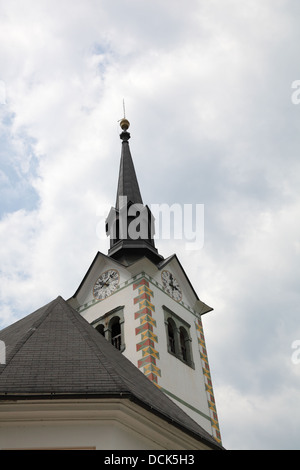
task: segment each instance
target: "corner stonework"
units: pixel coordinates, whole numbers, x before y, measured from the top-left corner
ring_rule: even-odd
[[[205,386],[207,397],[208,404],[212,426],[213,436],[217,442],[221,443],[221,437],[218,419],[213,390],[210,372],[204,335],[202,323],[201,319],[197,319],[195,322],[196,329],[200,356],[201,358],[203,373],[205,381]]]
[[[149,287],[149,282],[144,278],[143,278],[133,285],[133,290],[136,291],[138,295],[133,299],[134,304],[138,306],[138,310],[134,314],[134,318],[140,322],[140,326],[135,328],[135,335],[141,335],[141,341],[137,343],[136,348],[137,352],[142,351],[142,358],[138,362],[138,368],[141,369],[143,368],[143,372],[154,384],[158,385],[158,377],[161,377],[161,371],[157,365],[157,361],[159,360],[159,354],[155,347],[155,343],[158,343],[158,338],[153,329],[156,328],[156,322],[152,315],[155,311],[155,307],[152,301],[154,295],[152,290]]]

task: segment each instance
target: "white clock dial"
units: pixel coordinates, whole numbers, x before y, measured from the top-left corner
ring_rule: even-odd
[[[161,275],[163,286],[165,290],[172,298],[178,302],[182,299],[182,292],[179,284],[174,276],[169,271],[165,270],[163,270]]]
[[[109,296],[114,292],[117,287],[119,283],[119,275],[118,271],[113,269],[109,269],[101,274],[95,283],[93,289],[93,294],[96,299],[101,300]]]

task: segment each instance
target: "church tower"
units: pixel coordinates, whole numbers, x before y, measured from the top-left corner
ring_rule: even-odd
[[[213,309],[200,300],[179,260],[175,254],[165,259],[158,251],[154,242],[155,221],[150,209],[143,202],[129,146],[129,122],[124,118],[120,123],[122,131],[120,135],[122,144],[116,202],[108,214],[105,230],[110,239],[110,247],[107,255],[98,252],[76,292],[67,302],[75,309],[102,335],[118,349],[160,389],[219,443],[221,439],[202,323],[202,316]]]

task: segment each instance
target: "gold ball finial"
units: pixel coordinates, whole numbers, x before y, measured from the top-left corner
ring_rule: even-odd
[[[129,121],[125,118],[123,118],[120,122],[120,126],[122,130],[126,132],[128,129],[130,125]]]

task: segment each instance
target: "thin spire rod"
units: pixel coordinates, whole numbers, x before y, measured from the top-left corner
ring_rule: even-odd
[[[123,97],[123,109],[124,117],[119,121],[120,123],[120,127],[121,127],[123,131],[120,136],[123,141],[128,141],[129,137],[130,139],[130,135],[127,131],[130,125],[129,121],[126,119],[125,104],[125,100]]]
[[[123,97],[123,107],[124,119],[126,119],[125,110],[125,101]]]
[[[125,106],[125,101],[123,97],[123,109],[124,117],[117,122],[119,122],[123,132],[122,132],[120,136],[122,140],[124,140],[128,141],[129,137],[130,139],[130,135],[127,131],[130,125],[129,121],[126,119]]]

